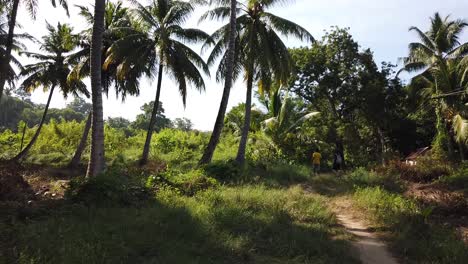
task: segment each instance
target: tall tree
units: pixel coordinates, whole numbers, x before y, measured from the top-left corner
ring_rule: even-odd
[[[107,2],[105,7],[104,22],[103,42],[101,60],[103,65],[105,60],[107,51],[113,43],[125,35],[125,29],[131,26],[127,8],[123,8],[121,0],[115,3],[111,2]],[[86,36],[79,42],[80,49],[69,57],[69,61],[74,64],[73,69],[69,76],[69,81],[76,81],[90,76],[92,26],[94,22],[94,14],[89,8],[82,6],[78,6],[80,10],[80,14],[87,22],[90,28],[82,32],[82,36]],[[142,71],[135,71],[130,72],[120,79],[116,77],[118,64],[114,63],[101,68],[101,84],[104,92],[108,95],[112,84],[115,88],[116,97],[121,97],[123,102],[127,95],[135,95],[139,94],[138,81]],[[76,167],[79,162],[86,145],[88,133],[91,128],[87,121],[84,128],[83,135],[69,167]]]
[[[16,26],[16,22],[19,5],[22,1],[18,0],[13,0],[11,6],[7,5],[7,9],[10,6],[9,19],[8,27],[9,26],[8,34],[6,42],[6,51],[3,58],[0,62],[0,100],[1,100],[5,84],[8,78],[9,67],[11,59],[11,53],[13,49],[14,37],[14,31]],[[35,18],[37,9],[38,1],[30,0],[22,0],[32,17]],[[66,0],[58,0],[59,4],[65,9],[68,16],[68,5]],[[55,7],[56,5],[56,0],[51,0],[52,5]]]
[[[251,119],[252,97],[254,82],[257,82],[260,92],[269,89],[272,79],[280,83],[287,83],[291,75],[293,63],[291,57],[287,48],[278,35],[293,36],[301,40],[314,41],[312,35],[299,25],[268,12],[267,9],[285,2],[280,0],[252,0],[247,2],[241,10],[238,10],[240,14],[236,19],[236,25],[238,48],[236,50],[237,55],[234,60],[234,69],[243,69],[247,85],[246,102],[244,124],[236,160],[241,164],[245,162],[245,155]],[[225,48],[228,41],[229,31],[230,24],[227,24],[212,34],[212,38],[217,41],[211,54],[208,60],[208,64],[214,64]],[[214,9],[207,12],[202,18],[226,18],[229,13],[230,7],[226,5],[227,1],[222,1],[224,3]],[[217,74],[218,79],[225,77],[225,66],[227,63],[223,58],[220,64]]]
[[[49,96],[39,125],[33,137],[29,143],[13,160],[18,161],[25,157],[37,139],[39,135],[46,118],[49,107],[55,88],[60,88],[65,97],[71,93],[75,94],[82,93],[87,94],[86,86],[81,81],[71,82],[66,81],[71,68],[66,63],[66,55],[75,48],[75,37],[72,33],[72,28],[65,24],[58,23],[57,28],[47,24],[48,35],[44,36],[41,48],[47,54],[43,54],[28,52],[23,53],[29,57],[39,60],[39,62],[25,66],[21,74],[25,78],[22,84],[22,88],[29,92],[41,86],[46,90],[49,90]]]
[[[428,32],[424,32],[416,27],[411,27],[410,30],[415,32],[419,38],[419,42],[414,42],[409,44],[409,53],[408,57],[402,58],[405,64],[402,71],[414,72],[423,71],[413,79],[425,79],[425,82],[432,78],[433,84],[429,90],[433,97],[438,97],[438,100],[433,101],[437,120],[436,124],[437,134],[434,144],[435,149],[443,155],[447,155],[453,159],[454,150],[452,144],[452,140],[449,134],[447,122],[450,118],[444,118],[445,100],[440,95],[454,91],[454,85],[446,85],[451,83],[450,77],[451,75],[449,61],[459,59],[468,54],[468,43],[461,44],[459,40],[464,28],[468,26],[467,22],[463,20],[453,20],[448,16],[444,18],[437,12],[431,19],[431,26]]]
[[[96,0],[94,8],[94,21],[91,42],[90,59],[91,92],[92,90],[92,125],[91,148],[91,153],[87,171],[87,177],[94,177],[104,172],[105,168],[104,130],[103,110],[102,91],[101,79],[102,69],[102,51],[104,27],[105,0]]]
[[[200,29],[185,28],[181,26],[194,10],[194,5],[190,2],[167,0],[153,0],[148,7],[137,3],[133,12],[136,23],[134,32],[115,43],[111,48],[106,62],[123,61],[119,67],[119,76],[125,76],[128,71],[139,65],[145,65],[149,68],[154,69],[158,68],[156,93],[155,102],[159,102],[163,76],[164,71],[172,76],[178,84],[180,93],[185,107],[187,92],[187,84],[191,83],[197,89],[204,90],[205,86],[203,78],[198,68],[202,69],[209,76],[209,70],[207,65],[200,56],[184,43],[195,43],[206,40],[210,37]],[[139,165],[145,165],[148,160],[151,140],[153,133],[159,103],[154,104],[141,159]]]
[[[218,113],[212,133],[208,144],[205,149],[199,164],[201,165],[210,163],[212,159],[221,135],[224,125],[224,120],[229,100],[230,92],[233,85],[234,75],[234,60],[236,56],[236,50],[237,8],[237,0],[230,0],[230,8],[224,11],[228,13],[230,18],[229,23],[225,57],[224,87],[219,109]],[[216,3],[221,4],[222,0],[211,0],[210,4]]]

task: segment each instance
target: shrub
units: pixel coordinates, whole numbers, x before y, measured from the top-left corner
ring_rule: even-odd
[[[72,180],[66,193],[66,197],[75,202],[82,202],[88,205],[108,206],[119,205],[125,206],[138,204],[146,200],[150,197],[150,193],[148,189],[132,181],[127,177],[117,174],[112,174],[109,173],[95,177],[89,178],[90,179],[79,178]]]
[[[452,171],[452,169],[448,162],[430,157],[423,157],[418,160],[416,166],[410,166],[402,163],[399,168],[400,170],[400,177],[405,180],[416,182],[430,182],[438,179],[443,176],[449,175]]]
[[[181,171],[176,169],[171,169],[157,175],[153,175],[149,176],[146,182],[146,186],[158,190],[171,190],[177,192],[177,193],[191,196],[195,194],[200,191],[215,187],[219,185],[218,181],[211,177],[205,176],[204,171],[200,169],[196,170],[190,170],[186,172]]]
[[[468,192],[468,162],[464,162],[460,167],[451,174],[446,176],[439,179],[439,182],[446,185],[450,188],[452,189],[465,190],[465,192]]]
[[[211,163],[207,165],[205,165],[204,169],[206,174],[219,180],[223,182],[234,181],[238,180],[241,178],[243,170],[240,167],[236,162],[232,160],[227,160],[229,161],[216,161]]]
[[[403,163],[399,161],[392,161],[385,166],[377,167],[376,171],[380,174],[389,176],[396,175],[405,180],[415,182],[430,182],[438,179],[441,177],[451,174],[453,170],[450,164],[446,161],[432,157],[428,156],[429,157],[422,157],[418,159],[416,165],[411,165]]]

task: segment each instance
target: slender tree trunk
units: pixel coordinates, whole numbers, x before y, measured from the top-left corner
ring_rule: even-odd
[[[160,94],[162,82],[163,69],[163,65],[161,63],[159,66],[158,79],[157,90],[152,112],[150,122],[148,129],[144,147],[143,150],[142,157],[139,164],[142,166],[146,165],[148,161],[149,154],[151,141],[153,133],[157,115],[159,104]]]
[[[458,145],[460,157],[461,162],[465,161],[465,157],[464,148],[463,144],[459,143],[458,144]]]
[[[23,150],[24,142],[25,135],[26,131],[27,124],[25,122],[24,124],[22,134],[20,149],[21,152]]]
[[[209,143],[206,147],[202,157],[199,163],[201,165],[210,163],[220,138],[224,125],[224,120],[226,112],[229,99],[230,93],[233,83],[233,67],[235,56],[235,51],[236,27],[237,29],[236,20],[236,10],[237,0],[231,0],[230,28],[228,49],[226,59],[227,60],[226,75],[223,93],[217,117],[215,123],[213,131],[211,135]]]
[[[382,165],[385,165],[386,162],[385,157],[386,150],[385,143],[385,137],[383,132],[381,128],[379,127],[377,127],[377,132],[379,136],[380,145],[381,151],[381,161]]]
[[[435,142],[435,146],[436,150],[440,152],[439,155],[442,155],[442,157],[447,158],[451,160],[454,158],[454,148],[446,125],[444,120],[440,106],[436,106],[436,123],[437,137]]]
[[[92,100],[92,125],[91,148],[91,153],[87,173],[87,177],[97,176],[97,175],[105,171],[104,129],[102,93],[101,79],[102,65],[101,61],[102,57],[102,46],[104,27],[104,22],[105,0],[95,0],[95,6],[93,32],[92,35],[90,72],[91,76]]]
[[[240,164],[244,164],[245,162],[245,158],[246,148],[248,140],[248,136],[250,128],[251,122],[251,111],[252,105],[251,101],[252,99],[253,79],[253,73],[252,69],[253,67],[252,66],[248,73],[247,84],[247,88],[245,108],[244,124],[239,145],[236,161]]]
[[[92,116],[92,112],[90,111],[87,118],[82,136],[72,159],[68,165],[69,168],[77,168],[81,160],[82,154],[85,150],[88,137],[91,126]]]
[[[0,103],[2,98],[5,84],[8,77],[8,70],[11,59],[11,55],[13,44],[14,31],[16,24],[17,13],[19,4],[19,0],[14,0],[13,3],[11,13],[10,12],[9,29],[6,44],[6,58],[4,58],[4,60],[0,62]]]
[[[46,104],[40,124],[31,140],[26,147],[11,160],[17,162],[24,158],[28,153],[29,151],[36,141],[39,135],[45,121],[50,104],[53,94],[55,88],[53,85],[50,90],[48,100]]]

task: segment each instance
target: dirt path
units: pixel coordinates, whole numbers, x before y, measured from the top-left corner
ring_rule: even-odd
[[[351,233],[357,237],[356,241],[352,241],[352,244],[356,249],[363,264],[398,264],[397,260],[391,255],[386,246],[375,234],[368,230],[366,224],[352,216],[349,212],[349,205],[339,204],[333,210],[341,224]]]

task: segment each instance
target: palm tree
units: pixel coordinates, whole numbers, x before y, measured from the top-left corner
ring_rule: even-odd
[[[22,66],[18,59],[14,56],[10,56],[10,62],[7,66],[6,70],[5,81],[12,87],[14,82],[17,78],[17,75],[14,68],[15,66],[21,70]],[[0,16],[0,58],[6,58],[7,51],[6,49],[6,45],[8,37],[8,33],[5,29],[7,28],[7,24],[4,20],[4,17]],[[14,34],[12,46],[12,50],[18,52],[26,49],[26,45],[22,44],[21,40],[27,40],[34,41],[34,38],[28,34]]]
[[[12,58],[11,53],[13,49],[14,43],[14,30],[16,26],[17,13],[19,8],[20,0],[13,0],[10,6],[7,3],[6,8],[10,7],[9,21],[9,28],[5,46],[6,47],[5,54],[1,57],[3,58],[0,63],[0,102],[2,97],[4,87],[6,82],[8,78],[9,66]],[[21,2],[25,4],[29,12],[33,18],[35,18],[37,9],[38,1],[34,0],[22,0]],[[66,11],[68,16],[68,5],[66,0],[58,0],[58,2]],[[55,0],[51,0],[52,5],[56,8],[57,1]]]
[[[290,77],[292,72],[292,59],[287,48],[277,33],[286,36],[294,36],[301,40],[314,41],[312,35],[303,28],[292,22],[269,13],[267,9],[284,2],[280,0],[251,0],[246,4],[242,4],[242,8],[237,11],[241,14],[236,18],[237,30],[235,57],[234,60],[234,79],[240,70],[244,71],[247,83],[246,104],[246,108],[243,128],[236,161],[242,165],[245,161],[245,154],[250,126],[252,93],[254,82],[257,82],[260,92],[267,91],[271,85],[272,79],[280,83],[286,83]],[[217,41],[208,60],[209,65],[214,64],[225,48],[228,42],[229,30],[230,25],[227,24],[212,34],[211,38]],[[227,1],[221,1],[222,3],[216,8],[207,12],[202,18],[226,18],[229,13],[230,7],[225,5]],[[225,58],[222,58],[217,73],[217,80],[224,78],[226,63]],[[205,46],[211,45],[207,42]]]
[[[105,0],[95,0],[93,31],[92,32],[90,56],[90,72],[92,96],[92,125],[91,148],[91,153],[87,171],[87,177],[94,177],[104,172],[105,168],[104,130],[103,110],[102,91],[101,79],[102,69],[102,54],[103,38],[104,24],[105,4]]]
[[[269,113],[272,117],[263,122],[264,128],[263,128],[266,135],[271,138],[274,143],[280,146],[284,143],[289,134],[294,133],[299,129],[301,124],[319,114],[319,112],[314,112],[298,111],[292,97],[290,97],[287,92],[283,96],[281,86],[277,85],[273,85],[274,89],[272,89],[269,96],[269,100],[267,105]]]
[[[202,69],[209,76],[209,70],[207,65],[200,56],[183,43],[195,43],[206,40],[210,37],[200,29],[184,28],[180,25],[186,21],[194,9],[194,5],[189,2],[170,0],[153,0],[149,6],[144,6],[136,2],[136,7],[133,11],[133,16],[135,20],[135,28],[133,33],[115,43],[110,49],[106,64],[120,61],[118,76],[125,76],[129,70],[139,67],[145,67],[145,70],[154,70],[158,64],[158,77],[155,101],[141,159],[139,165],[145,165],[148,160],[151,140],[154,129],[156,115],[158,108],[162,82],[163,72],[170,74],[177,83],[185,107],[187,92],[187,83],[191,83],[197,89],[204,90],[205,86],[203,78],[198,68]]]
[[[229,26],[228,38],[227,43],[227,50],[225,55],[225,59],[226,63],[225,65],[224,82],[225,80],[224,86],[223,93],[218,113],[212,133],[208,144],[206,147],[201,159],[199,163],[201,165],[210,163],[212,159],[215,150],[220,138],[224,125],[224,119],[226,112],[230,94],[230,91],[233,85],[234,63],[236,46],[237,10],[237,0],[230,0],[230,9],[224,11],[228,11],[230,17]],[[215,1],[210,1],[211,5]],[[219,3],[222,1],[217,1]]]
[[[453,157],[453,148],[450,136],[447,130],[447,118],[444,118],[444,112],[446,109],[446,100],[441,95],[455,91],[457,86],[453,79],[455,73],[452,60],[458,60],[462,57],[468,54],[468,43],[460,44],[459,39],[462,32],[468,23],[463,20],[451,20],[449,16],[442,18],[439,13],[435,13],[434,17],[431,18],[431,27],[429,31],[425,32],[416,27],[411,27],[409,31],[415,31],[421,42],[414,42],[409,44],[409,53],[408,57],[403,58],[404,66],[401,71],[416,72],[423,71],[412,79],[416,81],[422,80],[431,86],[425,87],[430,89],[423,89],[434,97],[438,99],[433,101],[437,120],[436,124],[437,134],[435,144],[436,149],[441,151],[446,148],[450,157]]]
[[[102,49],[101,60],[103,65],[106,56],[106,52],[115,41],[125,36],[125,29],[131,26],[127,8],[122,7],[122,1],[114,3],[110,2],[106,3],[105,9],[104,22],[103,45]],[[108,95],[110,87],[114,84],[117,98],[120,94],[123,102],[127,95],[139,95],[138,80],[141,74],[141,71],[133,71],[122,79],[116,77],[118,64],[111,64],[101,69],[101,82],[104,92]],[[79,43],[80,49],[69,57],[69,63],[74,64],[73,69],[68,78],[71,81],[76,81],[90,76],[90,60],[91,42],[92,28],[84,31],[81,35],[86,37]],[[85,125],[82,137],[72,160],[69,165],[70,169],[76,167],[79,163],[87,141],[87,136],[91,127],[91,115],[90,113]],[[78,6],[80,9],[80,15],[86,19],[87,23],[91,26],[94,21],[94,16],[92,12],[89,8],[82,6]]]
[[[48,35],[44,36],[41,48],[46,54],[27,52],[22,53],[29,57],[40,61],[39,62],[25,66],[20,75],[25,77],[21,88],[29,92],[41,86],[46,90],[50,90],[48,98],[41,121],[33,137],[26,147],[16,156],[13,159],[13,161],[19,161],[25,157],[37,139],[39,135],[46,118],[48,110],[55,88],[60,88],[65,97],[71,93],[78,95],[78,93],[87,94],[86,86],[81,81],[73,82],[68,82],[67,78],[70,72],[70,67],[66,63],[66,55],[75,48],[75,37],[72,33],[72,28],[65,24],[58,23],[57,28],[47,24]]]

